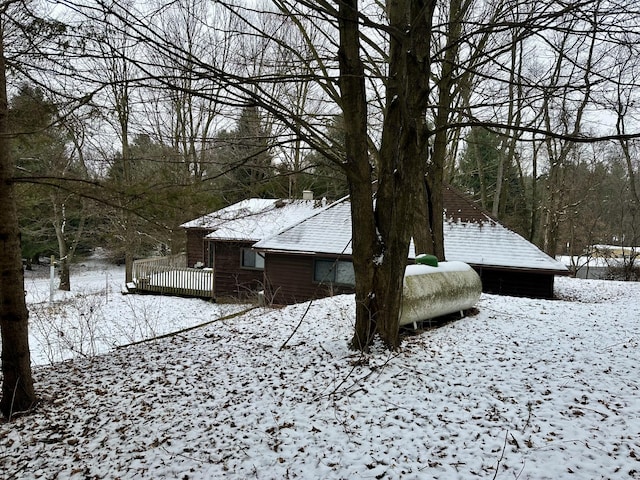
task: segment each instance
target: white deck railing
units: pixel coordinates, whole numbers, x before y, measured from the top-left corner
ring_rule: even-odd
[[[186,267],[186,254],[135,260],[133,266],[133,280],[138,291],[174,295],[181,295],[214,298],[214,273],[212,269],[194,269]]]

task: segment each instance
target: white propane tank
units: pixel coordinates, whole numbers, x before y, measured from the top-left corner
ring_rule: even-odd
[[[478,302],[482,289],[482,285],[479,275],[467,263],[456,261],[440,262],[438,266],[420,265],[410,265],[406,267],[404,279],[402,304],[400,318],[400,326],[411,324],[471,308]]]

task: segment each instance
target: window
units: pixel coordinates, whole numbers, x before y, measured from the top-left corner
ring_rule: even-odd
[[[330,260],[316,260],[314,266],[314,281],[320,283],[328,283],[352,286],[355,286],[355,275],[352,262],[350,261]]]
[[[242,255],[241,266],[245,268],[249,268],[263,270],[264,268],[264,254],[255,251],[249,248],[242,248]]]

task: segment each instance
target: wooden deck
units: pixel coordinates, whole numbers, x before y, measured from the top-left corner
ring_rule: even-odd
[[[214,298],[214,274],[213,269],[195,269],[186,267],[186,254],[152,258],[133,261],[133,279],[135,292],[199,297],[206,298]]]

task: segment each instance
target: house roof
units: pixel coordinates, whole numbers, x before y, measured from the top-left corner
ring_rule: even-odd
[[[188,229],[198,228],[212,231],[205,238],[215,240],[239,240],[256,241],[271,236],[283,229],[306,218],[325,205],[326,201],[314,200],[298,200],[264,199],[253,198],[240,202],[185,223],[181,227]]]
[[[263,199],[254,198],[247,199],[213,212],[202,216],[181,225],[182,228],[189,229],[195,228],[213,230],[217,228],[222,224],[227,221],[233,220],[244,215],[252,215],[265,209],[270,207],[276,201],[273,199]]]
[[[255,244],[254,248],[283,251],[343,255],[352,255],[351,244],[352,233],[350,203],[347,199],[334,203],[326,208],[291,226],[274,235]]]
[[[505,227],[464,197],[450,188],[446,188],[444,194],[445,213],[444,234],[445,253],[447,260],[462,261],[472,265],[510,269],[521,269],[542,271],[561,274],[567,272],[566,266],[547,255],[521,236]],[[261,250],[298,253],[308,253],[334,255],[352,255],[351,242],[352,234],[350,204],[346,199],[330,206],[270,237],[256,243],[253,247]],[[413,243],[410,248],[410,258],[415,258]]]
[[[443,192],[444,218],[458,220],[464,222],[492,222],[497,223],[497,220],[493,219],[489,213],[483,210],[471,201],[468,197],[446,185]]]
[[[484,222],[466,222],[448,218],[443,227],[444,232],[445,254],[447,259],[461,261],[474,265],[506,268],[547,271],[557,273],[567,273],[567,268],[560,262],[544,253],[533,244],[514,232],[493,220]]]

